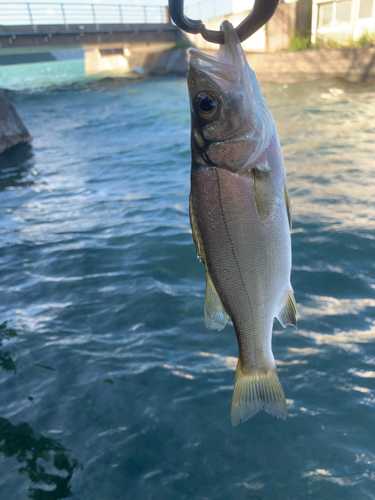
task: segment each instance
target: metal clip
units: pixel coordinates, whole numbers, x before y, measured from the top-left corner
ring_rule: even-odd
[[[224,37],[222,32],[213,30],[206,29],[205,25],[199,20],[192,20],[184,15],[184,0],[169,0],[169,13],[175,24],[183,31],[194,34],[201,34],[204,39],[210,42],[220,44],[224,44]],[[248,16],[235,28],[241,43],[248,38],[261,28],[273,15],[280,0],[255,0],[254,7]]]

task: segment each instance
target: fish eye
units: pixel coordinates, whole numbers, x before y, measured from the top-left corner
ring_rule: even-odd
[[[196,111],[201,118],[205,120],[210,120],[216,117],[220,109],[220,101],[218,97],[214,93],[210,92],[202,92],[197,95],[195,101],[195,105]]]

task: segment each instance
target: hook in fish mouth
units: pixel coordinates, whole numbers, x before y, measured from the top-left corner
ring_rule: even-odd
[[[213,77],[222,79],[236,85],[240,76],[247,64],[246,57],[244,53],[239,39],[231,23],[225,20],[221,25],[221,29],[224,36],[224,42],[214,56],[203,53],[194,48],[189,48],[189,65],[197,70],[201,70]]]

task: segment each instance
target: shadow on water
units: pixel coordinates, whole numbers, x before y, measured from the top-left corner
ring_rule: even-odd
[[[30,144],[23,143],[9,149],[2,153],[0,159],[0,192],[10,187],[15,187],[22,184],[22,186],[32,185],[34,181],[24,181],[24,177],[33,165],[34,163],[34,157],[33,150]]]
[[[0,417],[0,451],[7,458],[15,456],[18,462],[23,465],[17,469],[17,473],[27,473],[33,485],[39,485],[30,487],[28,493],[28,497],[34,500],[57,500],[67,498],[73,496],[69,484],[73,474],[77,468],[82,468],[82,466],[77,460],[69,458],[68,451],[56,440],[39,435],[26,423],[21,423],[17,425],[13,425],[6,419]],[[51,464],[55,470],[51,472]]]
[[[7,371],[16,371],[16,366],[14,361],[10,353],[6,352],[0,351],[0,368]],[[9,340],[17,336],[16,330],[7,327],[7,320],[0,325],[0,348],[2,345],[4,340]]]
[[[0,452],[7,458],[15,457],[21,465],[16,471],[20,474],[27,473],[32,484],[28,490],[28,497],[34,500],[58,500],[74,496],[69,485],[75,471],[84,467],[75,459],[69,458],[69,451],[55,439],[48,438],[35,432],[28,423],[23,422],[14,426],[9,420],[0,417]],[[16,371],[16,365],[10,353],[0,351],[0,367],[7,371]],[[7,322],[3,322],[0,326],[0,348],[4,340],[9,340],[18,336],[15,330],[7,327]]]

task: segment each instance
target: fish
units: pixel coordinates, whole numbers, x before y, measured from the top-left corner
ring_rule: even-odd
[[[208,329],[222,331],[231,317],[238,343],[239,353],[236,370],[231,410],[231,419],[233,426],[245,421],[262,410],[278,418],[285,419],[287,415],[286,399],[280,382],[272,349],[272,330],[275,316],[284,328],[288,325],[297,326],[297,308],[290,280],[291,270],[291,205],[287,188],[285,168],[280,144],[272,115],[254,72],[250,67],[236,32],[229,20],[220,24],[225,40],[214,57],[190,48],[187,78],[191,113],[191,151],[192,161],[189,206],[191,227],[198,258],[203,262],[206,271],[205,324]]]

